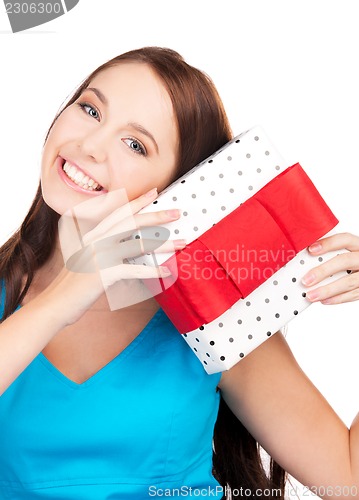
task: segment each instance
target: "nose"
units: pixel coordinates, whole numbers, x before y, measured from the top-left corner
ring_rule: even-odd
[[[97,163],[102,163],[106,160],[108,155],[109,141],[105,130],[96,129],[96,131],[92,131],[84,134],[78,141],[78,147],[81,151],[83,155],[89,157]]]

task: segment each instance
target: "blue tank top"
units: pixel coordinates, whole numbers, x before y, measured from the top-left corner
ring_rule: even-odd
[[[222,489],[212,475],[212,438],[219,405],[219,393],[215,391],[221,374],[207,375],[197,359],[163,311],[159,309],[147,325],[128,347],[88,380],[80,384],[71,381],[52,365],[41,352],[0,397],[0,498],[18,500],[52,499],[61,500],[138,500],[171,496],[222,498]],[[4,290],[0,304],[0,318],[3,314]]]

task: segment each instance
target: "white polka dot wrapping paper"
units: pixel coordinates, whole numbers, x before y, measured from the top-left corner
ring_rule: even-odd
[[[212,320],[198,325],[182,335],[209,374],[227,370],[246,356],[310,305],[304,294],[309,290],[301,284],[301,279],[307,271],[334,256],[339,252],[328,253],[319,258],[313,256],[305,249],[291,255],[285,262],[268,273],[268,278],[257,286],[250,281],[256,282],[257,264],[263,270],[263,262],[270,251],[269,247],[253,253],[242,245],[240,236],[236,242],[236,231],[230,225],[227,232],[233,232],[231,247],[233,265],[238,267],[239,281],[249,283],[250,293],[231,304],[226,310]],[[180,219],[162,226],[168,239],[184,238],[188,246],[196,242],[200,235],[210,234],[210,230],[224,219],[228,220],[241,206],[245,206],[277,180],[288,174],[290,165],[282,158],[261,127],[257,126],[236,137],[222,148],[165,189],[152,204],[142,209],[139,213],[163,209],[180,208],[182,212]],[[153,294],[170,318],[186,316],[189,307],[215,308],[220,295],[212,296],[206,292],[207,286],[217,279],[217,287],[221,289],[220,275],[214,276],[212,266],[201,263],[197,293],[179,296],[176,303],[159,300],[161,287],[171,287],[162,283],[166,280],[144,280],[145,284],[157,282]],[[147,253],[130,261],[135,264],[152,265],[167,265],[175,253]],[[160,227],[142,228],[133,238],[166,239]],[[276,258],[286,251],[278,239],[275,250]],[[191,260],[191,279],[197,281],[196,267]],[[239,263],[245,259],[251,265],[245,269]],[[322,282],[330,282],[340,277],[339,273]],[[248,224],[257,225],[256,213]],[[335,223],[318,237],[323,236],[334,227]],[[178,278],[173,271],[172,283]],[[221,238],[216,244],[221,249]],[[223,287],[223,295],[227,293]]]

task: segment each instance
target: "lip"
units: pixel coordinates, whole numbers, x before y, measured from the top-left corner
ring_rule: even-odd
[[[73,165],[81,171],[86,175],[92,179],[97,182],[97,180],[95,179],[84,170],[72,161],[62,157],[58,156],[56,160],[56,165],[59,176],[64,183],[74,190],[78,192],[83,193],[89,196],[99,196],[108,192],[104,188],[100,191],[91,190],[87,190],[82,188],[70,179],[65,173],[62,168],[65,162],[65,161],[72,165]],[[100,183],[97,184],[101,185]]]

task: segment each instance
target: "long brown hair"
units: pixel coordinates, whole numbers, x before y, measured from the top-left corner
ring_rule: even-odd
[[[232,138],[232,132],[222,102],[212,81],[205,73],[187,64],[179,54],[171,49],[155,47],[147,47],[125,53],[103,64],[87,77],[59,112],[52,123],[46,137],[62,111],[76,101],[83,91],[97,74],[124,61],[142,62],[148,64],[162,80],[171,98],[177,122],[180,143],[176,175],[176,179],[182,175],[221,147]],[[35,198],[24,221],[19,229],[0,249],[0,279],[4,280],[6,291],[6,300],[3,320],[8,317],[23,300],[33,279],[35,273],[50,257],[54,249],[57,231],[58,214],[45,204],[39,184]],[[223,487],[228,486],[233,489],[252,489],[279,488],[280,493],[266,498],[284,497],[285,471],[271,459],[269,474],[265,472],[260,456],[259,445],[232,412],[221,397],[218,419],[215,426],[214,435],[213,473]]]

